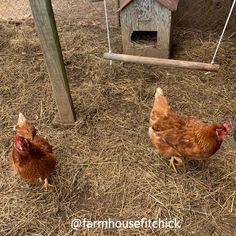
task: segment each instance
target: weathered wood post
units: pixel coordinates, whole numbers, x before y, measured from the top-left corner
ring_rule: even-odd
[[[117,13],[117,27],[119,28],[121,26],[120,23],[120,13],[121,12],[117,11],[120,7],[120,0],[117,0],[117,5],[116,9]]]
[[[69,86],[67,79],[61,48],[57,31],[56,24],[52,7],[51,0],[29,0],[36,28],[41,44],[42,49],[46,63],[47,67],[57,106],[59,115],[59,122],[64,123],[71,123],[75,121],[74,111]]]

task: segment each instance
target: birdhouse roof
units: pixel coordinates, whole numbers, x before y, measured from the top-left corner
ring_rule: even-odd
[[[174,11],[177,10],[179,0],[155,0],[158,2],[162,5],[169,9],[170,11]],[[133,1],[134,0],[120,0],[120,6],[118,10],[119,11],[123,10],[127,5]]]

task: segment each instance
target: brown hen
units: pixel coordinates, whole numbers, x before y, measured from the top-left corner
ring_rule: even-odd
[[[28,121],[24,117],[20,112],[17,124],[15,127],[15,133],[13,139],[13,148],[9,155],[9,160],[14,170],[25,180],[30,183],[36,184],[40,184],[44,181],[43,187],[46,191],[50,185],[48,182],[48,178],[55,168],[56,164],[56,160],[53,153],[51,145],[41,136],[37,135],[35,127]]]
[[[211,156],[219,150],[223,140],[229,132],[229,126],[227,123],[221,124],[211,124],[203,122],[196,118],[179,114],[173,111],[168,104],[166,97],[165,97],[161,88],[157,88],[155,95],[155,101],[151,112],[150,119],[149,135],[153,145],[158,151],[160,155],[171,158],[170,163],[176,173],[175,160],[178,164],[182,164],[182,159],[179,157],[184,157],[197,160],[205,160]]]

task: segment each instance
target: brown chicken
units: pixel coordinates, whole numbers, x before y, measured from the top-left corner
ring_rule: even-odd
[[[216,153],[225,137],[229,132],[229,126],[227,123],[221,124],[211,124],[205,123],[193,117],[181,115],[175,112],[170,108],[161,88],[156,89],[154,104],[150,116],[150,120],[149,135],[153,145],[158,150],[159,154],[166,157],[170,157],[170,165],[176,173],[175,160],[177,165],[182,164],[182,159],[179,157],[184,157],[197,160],[204,160]]]
[[[15,133],[13,139],[13,148],[9,155],[9,160],[14,170],[25,180],[30,183],[35,184],[39,184],[44,182],[43,187],[46,191],[50,185],[48,182],[48,178],[55,168],[56,164],[56,160],[53,153],[51,145],[42,137],[38,135],[36,129],[20,112],[17,124],[14,129]]]

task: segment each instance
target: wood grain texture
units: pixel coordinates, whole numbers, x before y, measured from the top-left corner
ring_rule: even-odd
[[[180,0],[155,0],[171,11],[173,11],[177,10],[178,5],[179,1]],[[119,11],[123,10],[126,6],[130,4],[132,2],[137,0],[120,0],[121,2],[120,1],[120,6],[118,10]]]
[[[73,106],[66,74],[63,58],[55,21],[52,6],[50,0],[30,0],[30,4],[32,11],[37,32],[40,40],[41,46],[44,56],[46,62],[47,68],[52,86],[58,110],[60,122],[65,123],[71,123],[75,121],[75,118]]]
[[[149,6],[147,7],[144,3],[142,0],[136,0],[131,3],[122,10],[120,14],[121,29],[122,35],[123,49],[123,53],[126,54],[154,57],[169,58],[170,47],[170,43],[171,25],[172,12],[160,4],[156,1],[149,2]],[[152,46],[147,42],[141,47],[135,42],[131,41],[131,36],[134,31],[147,31],[156,33],[156,40]],[[145,6],[149,12],[142,18],[142,14]]]
[[[120,54],[108,53],[104,53],[104,58],[110,60],[115,60],[119,61],[136,63],[140,64],[157,65],[167,67],[175,67],[189,69],[206,71],[217,72],[219,69],[219,65],[215,64],[210,64],[198,62],[185,61],[168,59],[155,58],[138,56]]]

